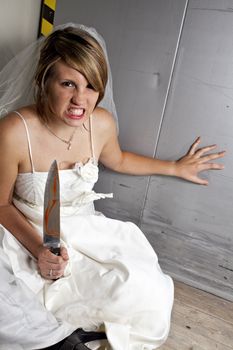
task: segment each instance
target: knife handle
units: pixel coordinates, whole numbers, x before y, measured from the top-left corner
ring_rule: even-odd
[[[58,256],[60,256],[60,247],[56,247],[55,249],[55,247],[51,247],[50,250],[52,253]]]

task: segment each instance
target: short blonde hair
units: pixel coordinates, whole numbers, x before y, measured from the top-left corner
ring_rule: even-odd
[[[96,105],[101,101],[104,96],[105,89],[108,78],[108,71],[107,64],[104,52],[97,40],[86,31],[80,28],[68,27],[61,30],[57,30],[50,34],[45,40],[40,53],[40,57],[35,76],[36,87],[35,98],[37,109],[42,120],[47,121],[47,117],[45,114],[45,103],[44,98],[46,94],[45,85],[52,71],[53,65],[60,59],[73,68],[79,71],[86,79],[95,91],[99,92],[99,96]]]

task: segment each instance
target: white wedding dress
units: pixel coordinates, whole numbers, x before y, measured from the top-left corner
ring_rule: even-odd
[[[109,195],[94,193],[93,187],[98,178],[98,167],[95,160],[92,137],[92,159],[85,164],[76,163],[73,169],[59,171],[61,202],[61,233],[62,243],[67,247],[70,259],[64,277],[52,282],[44,279],[39,274],[36,261],[4,227],[0,225],[0,242],[1,246],[0,263],[1,273],[0,296],[0,349],[8,350],[27,349],[39,349],[57,342],[79,327],[96,330],[104,324],[111,350],[152,350],[160,346],[166,339],[169,331],[171,311],[173,303],[173,281],[161,271],[155,252],[139,228],[132,223],[110,219],[96,212],[92,201]],[[29,130],[23,118],[26,129],[32,169],[32,173],[19,173],[15,185],[14,204],[42,235],[42,230],[44,189],[47,176],[47,172],[36,172],[34,168]]]

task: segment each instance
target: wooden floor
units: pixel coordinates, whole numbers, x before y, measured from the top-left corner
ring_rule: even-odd
[[[233,303],[230,302],[217,297],[213,295],[191,287],[181,283],[175,282],[175,299],[172,318],[172,323],[170,335],[166,343],[158,349],[162,350],[224,350],[233,349]]]

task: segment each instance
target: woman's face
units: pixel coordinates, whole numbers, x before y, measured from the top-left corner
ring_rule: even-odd
[[[60,60],[54,64],[52,73],[46,84],[47,109],[54,119],[55,118],[61,120],[69,126],[80,126],[87,120],[94,109],[99,96],[99,92],[96,92],[80,72],[72,68],[62,61]]]

